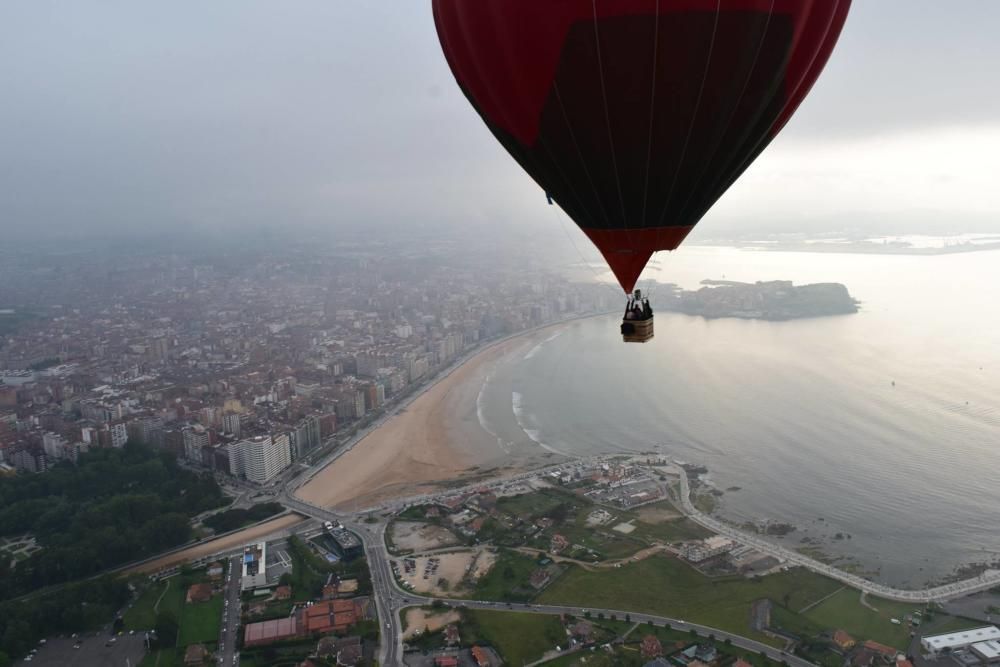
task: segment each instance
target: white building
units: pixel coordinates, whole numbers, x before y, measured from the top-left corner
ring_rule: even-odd
[[[698,563],[713,557],[724,554],[730,551],[735,547],[735,543],[731,540],[722,536],[716,535],[694,543],[692,543],[686,546],[683,552],[684,557],[691,562]]]
[[[111,443],[114,448],[120,448],[124,447],[128,440],[128,434],[126,425],[123,421],[115,424],[110,424],[108,428],[110,435],[110,439]]]
[[[995,626],[984,626],[943,634],[926,636],[921,638],[921,645],[924,652],[933,656],[971,646],[974,644],[1000,640],[1000,630]]]
[[[230,473],[237,476],[243,476],[249,481],[261,484],[265,483],[291,465],[291,452],[288,436],[283,434],[272,440],[271,436],[258,436],[229,444],[230,462]]]
[[[994,640],[989,640],[976,643],[971,646],[972,652],[980,658],[985,663],[989,665],[1000,664],[1000,641]]]
[[[254,545],[245,546],[242,560],[241,591],[251,590],[267,586],[266,569],[266,542],[261,542]]]

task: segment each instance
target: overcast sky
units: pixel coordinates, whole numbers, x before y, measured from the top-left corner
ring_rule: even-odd
[[[541,192],[497,144],[459,92],[439,50],[428,1],[356,2],[337,0],[170,2],[4,0],[0,5],[0,232],[10,237],[65,232],[99,235],[137,231],[241,230],[261,226],[481,224],[553,225]],[[842,39],[825,73],[785,132],[702,222],[703,232],[784,224],[834,228],[870,222],[946,221],[960,231],[995,220],[1000,230],[1000,39],[1000,1],[986,0],[856,0]]]

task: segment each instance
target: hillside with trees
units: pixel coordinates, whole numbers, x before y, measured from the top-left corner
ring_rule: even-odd
[[[173,455],[141,445],[130,444],[121,449],[98,449],[81,456],[77,464],[63,462],[45,473],[0,480],[0,536],[31,534],[41,549],[13,565],[6,561],[0,562],[0,600],[8,599],[47,586],[81,579],[119,565],[150,556],[192,539],[191,516],[224,504],[225,498],[211,475],[195,473],[179,467]]]

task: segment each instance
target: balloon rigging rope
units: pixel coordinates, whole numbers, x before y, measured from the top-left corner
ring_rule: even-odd
[[[581,166],[594,193],[594,197],[603,215],[606,224],[610,226],[611,222],[607,212],[604,208],[597,188],[595,184],[574,132],[564,105],[557,82],[553,82],[553,91],[558,102],[569,135],[580,160]],[[551,153],[543,141],[542,143],[547,152]],[[553,163],[558,169],[558,165],[553,157]],[[568,178],[566,183],[572,183]]]
[[[717,5],[712,36],[709,45],[702,81],[691,118],[688,131],[665,203],[664,208],[659,217],[659,223],[662,224],[664,217],[669,209],[678,178],[683,167],[691,137],[701,104],[707,79],[711,64],[719,23],[722,0],[717,0]]]
[[[625,208],[612,131],[603,68],[603,62],[601,53],[597,6],[597,0],[592,0],[595,40],[595,46],[601,90],[609,144],[621,209],[622,219],[622,225],[634,253],[638,248],[633,242],[629,233],[626,210]]]
[[[550,207],[554,209],[554,214],[565,234],[578,254],[582,262],[594,275],[597,284],[608,289],[614,293],[616,297],[620,298],[621,294],[613,287],[603,280],[600,273],[594,267],[590,261],[586,259],[584,255],[570,233],[560,212],[558,205]]]
[[[659,26],[660,0],[656,0],[656,14],[654,26],[653,61],[652,78],[650,102],[648,134],[647,155],[642,214],[641,218],[643,227],[646,227],[646,217],[650,176],[650,171],[652,151],[652,143],[654,123],[655,100],[658,62],[658,40]],[[657,227],[656,240],[657,248],[659,244],[660,227]]]
[[[753,61],[748,72],[746,79],[731,113],[725,124],[723,132],[719,135],[720,139],[709,159],[705,161],[705,166],[679,210],[684,210],[689,204],[694,193],[702,182],[709,171],[709,165],[721,147],[724,139],[729,130],[749,87],[755,71],[771,25],[776,0],[771,0],[768,16],[762,34],[760,42],[754,55]]]
[[[660,13],[660,0],[656,0],[655,9],[652,73],[649,120],[646,171],[645,177],[642,214],[641,219],[643,228],[646,229],[646,220],[650,174],[654,120],[656,87],[658,63],[658,44]],[[662,229],[662,225],[657,225],[652,258],[654,257],[660,245],[660,236]],[[648,298],[653,298],[659,285],[659,281],[653,281],[653,288]]]

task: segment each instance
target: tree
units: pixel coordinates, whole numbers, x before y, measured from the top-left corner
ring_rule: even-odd
[[[694,638],[698,638],[698,634],[696,630],[695,629],[691,629],[690,631],[689,629],[689,635]]]
[[[598,619],[603,620],[604,618],[604,613],[599,611],[597,615]]]
[[[0,651],[0,667],[10,667],[11,661],[7,653]]]
[[[162,648],[169,648],[176,645],[178,630],[178,623],[174,615],[168,612],[161,611],[156,615],[155,629],[157,636],[158,645]]]
[[[626,613],[625,618],[625,622],[627,623],[631,623],[631,619],[630,614]]]
[[[2,639],[5,649],[14,655],[24,655],[29,649],[29,639],[33,634],[29,625],[24,619],[16,619],[9,623]]]

